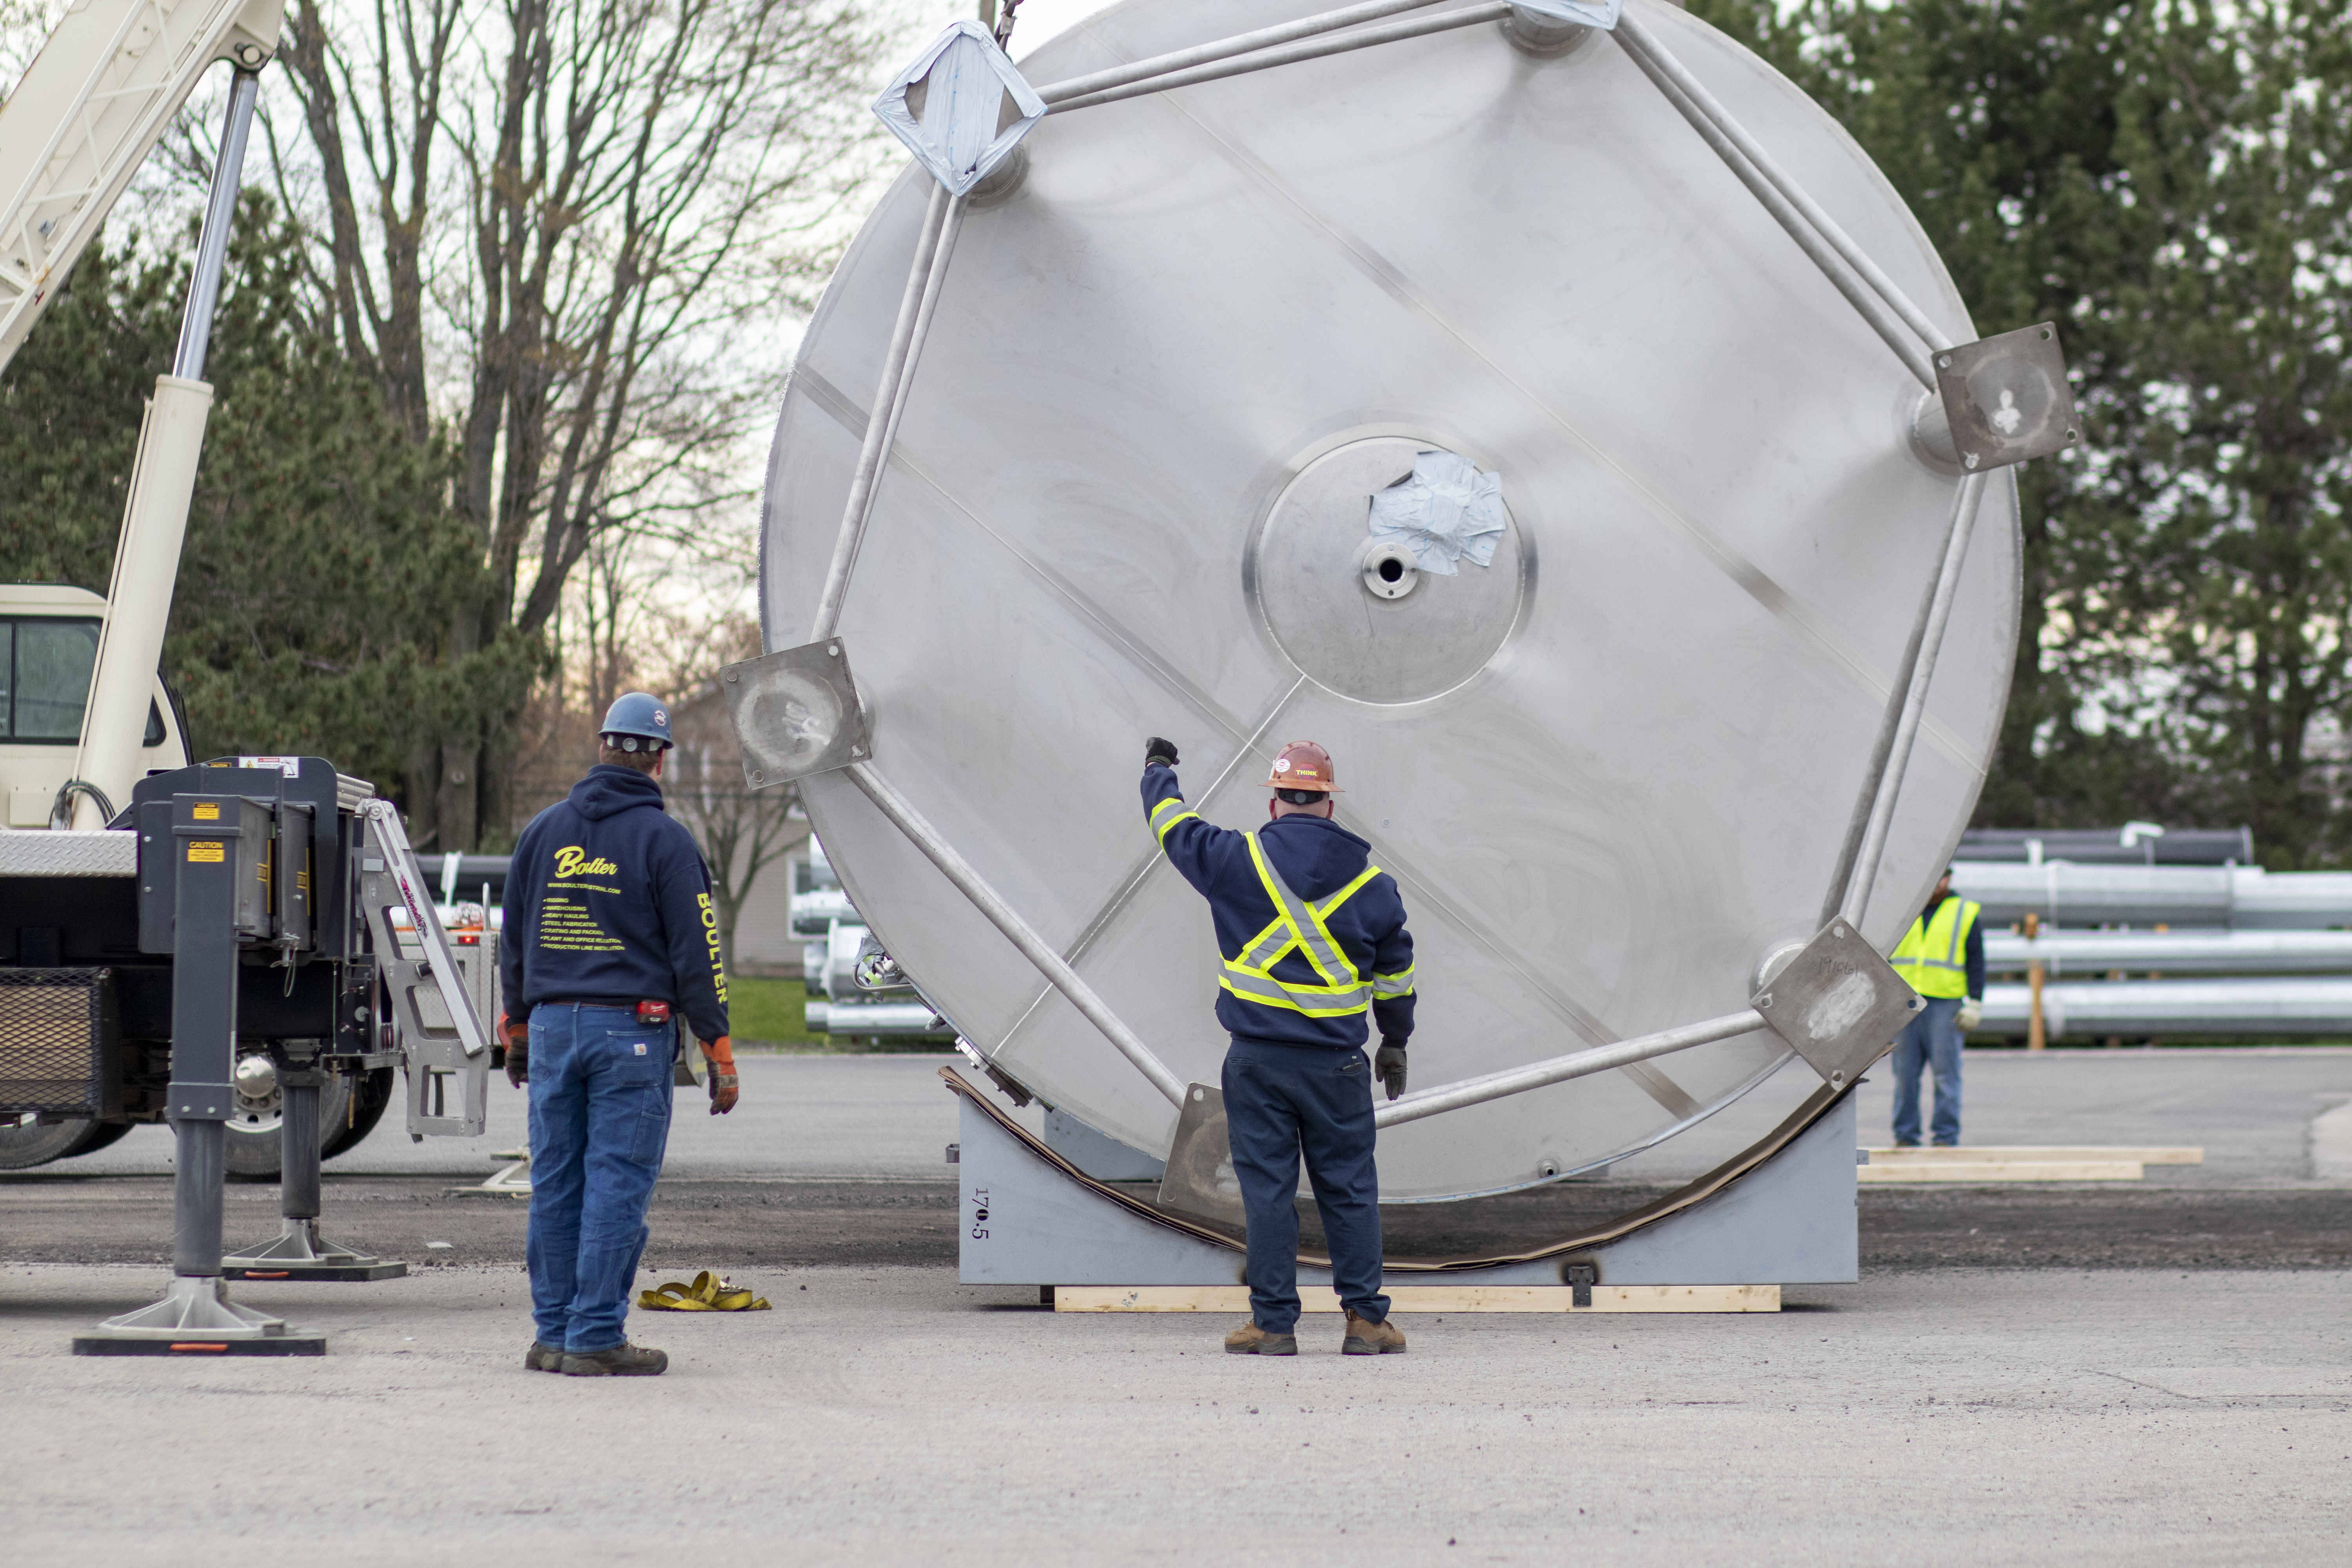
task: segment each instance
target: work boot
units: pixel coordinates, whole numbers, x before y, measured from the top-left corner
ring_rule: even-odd
[[[526,1354],[524,1364],[527,1370],[551,1373],[562,1372],[564,1353],[561,1347],[551,1346],[535,1341]]]
[[[1224,1345],[1226,1353],[1288,1356],[1297,1354],[1296,1336],[1292,1332],[1272,1333],[1263,1329],[1252,1320],[1226,1335]]]
[[[1350,1355],[1368,1355],[1403,1352],[1407,1349],[1405,1337],[1391,1320],[1372,1323],[1350,1310],[1347,1313],[1341,1353]]]
[[[593,1352],[565,1352],[560,1368],[564,1374],[575,1376],[655,1376],[665,1372],[667,1363],[667,1353],[656,1349],[637,1347],[625,1342],[618,1345]]]

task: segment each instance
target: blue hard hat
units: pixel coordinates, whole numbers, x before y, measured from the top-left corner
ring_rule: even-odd
[[[619,749],[630,751],[667,749],[674,744],[666,706],[649,692],[625,692],[613,702],[598,732],[604,738],[631,737],[655,743],[651,748],[625,744]]]

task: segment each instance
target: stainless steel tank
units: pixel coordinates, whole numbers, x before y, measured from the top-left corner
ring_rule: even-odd
[[[1294,738],[1328,746],[1346,788],[1339,816],[1401,881],[1419,951],[1418,1088],[1741,1008],[1766,953],[1814,932],[1905,643],[1938,558],[1957,479],[1914,449],[1919,385],[1627,58],[1604,38],[1540,59],[1485,26],[1051,117],[1028,138],[1026,179],[966,217],[838,626],[872,711],[875,764],[1183,1077],[1213,1082],[1225,1040],[1213,1016],[1217,956],[1204,904],[1157,856],[1136,795],[1144,736],[1179,741],[1188,798],[1213,822],[1261,822],[1269,759]],[[965,1035],[1048,1101],[1140,1148],[1165,1149],[1175,1112],[839,773],[804,780],[809,812],[859,910]],[[856,237],[807,332],[780,419],[765,492],[762,609],[769,648],[805,642],[929,192],[910,170]],[[1607,1162],[1668,1138],[1748,1092],[1787,1056],[1762,1032],[1388,1131],[1381,1142],[1384,1197],[1438,1198],[1507,1188]],[[1889,948],[1955,843],[1978,793],[2006,692],[2019,606],[2014,485],[1994,473],[1864,932]],[[1977,336],[1929,243],[1879,172],[1820,108],[1738,45],[1675,9],[1634,0],[1636,11],[1956,342]],[[1492,561],[1384,599],[1365,577],[1368,499],[1438,448],[1499,474],[1508,525]],[[1297,0],[1136,0],[1079,26],[1023,62],[1038,85],[1308,13]]]

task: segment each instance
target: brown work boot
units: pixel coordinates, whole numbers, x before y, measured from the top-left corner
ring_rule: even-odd
[[[561,1347],[551,1346],[535,1341],[526,1354],[524,1365],[527,1370],[551,1373],[561,1373],[564,1353]]]
[[[1341,1353],[1350,1355],[1368,1355],[1403,1352],[1407,1348],[1405,1337],[1391,1321],[1371,1323],[1350,1310],[1347,1313]]]
[[[1224,1345],[1226,1353],[1288,1356],[1297,1354],[1296,1335],[1290,1332],[1272,1333],[1264,1330],[1252,1320],[1226,1335]]]
[[[658,1350],[638,1347],[626,1342],[594,1352],[565,1352],[560,1368],[564,1374],[575,1376],[652,1376],[663,1373],[668,1362],[666,1353]]]

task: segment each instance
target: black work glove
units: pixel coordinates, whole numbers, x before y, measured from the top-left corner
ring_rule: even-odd
[[[1406,1046],[1403,1041],[1390,1037],[1384,1037],[1373,1058],[1373,1070],[1384,1087],[1389,1100],[1393,1100],[1404,1091],[1407,1079]]]
[[[504,1067],[510,1084],[519,1088],[528,1084],[528,1020],[516,1020],[502,1013],[498,1021],[496,1037],[503,1044]]]
[[[1163,738],[1154,737],[1148,739],[1145,764],[1148,768],[1155,763],[1175,767],[1180,760],[1175,743]]]

